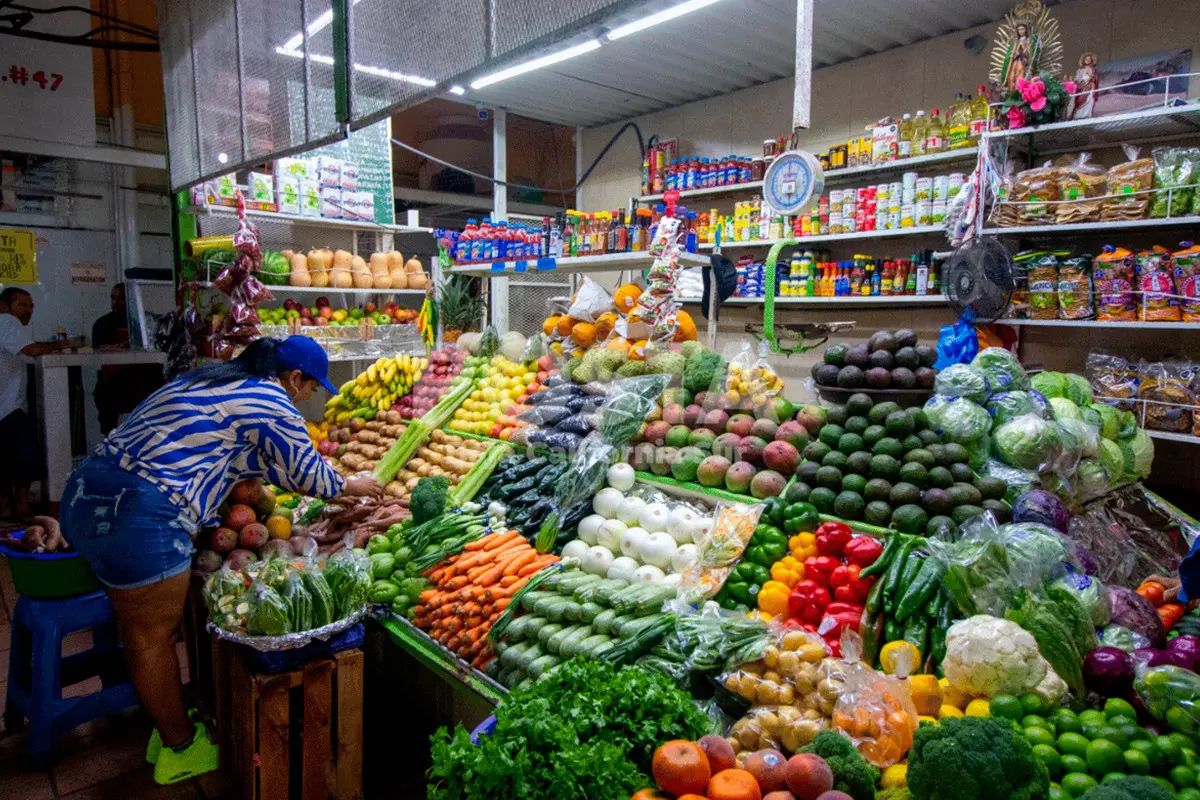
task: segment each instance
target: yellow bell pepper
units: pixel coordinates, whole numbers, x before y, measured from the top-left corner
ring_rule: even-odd
[[[791,556],[801,562],[808,558],[818,555],[814,533],[808,532],[802,532],[791,537],[788,544]]]
[[[771,568],[771,576],[773,580],[784,584],[790,589],[806,576],[803,564],[792,555],[788,555],[776,562]]]
[[[881,779],[881,786],[885,789],[905,787],[907,779],[907,766],[904,764],[897,764],[888,767],[883,771]]]
[[[790,588],[780,581],[772,580],[764,583],[758,594],[757,603],[760,610],[774,616],[786,615]]]
[[[909,689],[915,707],[919,715],[937,717],[940,709],[943,704],[943,692],[937,678],[932,675],[913,675],[908,678]]]

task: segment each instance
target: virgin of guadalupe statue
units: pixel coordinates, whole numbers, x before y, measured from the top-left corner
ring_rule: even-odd
[[[1076,94],[1071,98],[1068,117],[1072,119],[1083,119],[1090,118],[1094,111],[1096,99],[1096,92],[1099,87],[1099,74],[1096,55],[1090,51],[1080,56],[1078,68],[1075,73],[1074,80],[1076,87]]]
[[[1027,80],[1040,73],[1056,75],[1061,71],[1062,46],[1059,37],[1057,21],[1051,16],[1040,0],[1027,0],[1011,10],[1000,25],[992,55],[992,68],[989,78],[1009,91],[1016,91],[1018,80]]]

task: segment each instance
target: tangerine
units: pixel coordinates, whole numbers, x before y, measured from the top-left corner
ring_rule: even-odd
[[[268,517],[265,523],[268,533],[271,539],[286,539],[290,538],[292,531],[292,521],[283,515],[273,515]]]
[[[718,773],[711,778],[708,785],[707,796],[711,800],[762,800],[761,790],[753,775],[748,771],[740,769],[727,769]]]
[[[711,770],[707,757],[701,747],[694,742],[683,740],[675,740],[664,743],[656,750],[652,760],[652,774],[657,785],[663,790],[675,795],[702,794],[709,782]]]

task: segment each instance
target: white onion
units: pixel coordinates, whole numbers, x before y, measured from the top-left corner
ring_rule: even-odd
[[[645,505],[639,516],[640,527],[641,527],[652,533],[667,530],[667,522],[669,515],[669,509],[665,504],[656,502]]]
[[[666,529],[678,543],[682,544],[692,542],[692,532],[699,516],[691,509],[681,505],[670,511],[666,524]]]
[[[620,542],[620,550],[623,555],[636,559],[640,558],[641,549],[650,534],[640,527],[630,527],[622,534]]]
[[[681,575],[677,573],[666,574],[660,583],[661,585],[675,587],[680,583]]]
[[[640,550],[643,563],[662,568],[667,566],[676,552],[677,546],[674,539],[668,533],[662,532],[651,533]]]
[[[589,548],[589,544],[581,539],[573,539],[564,546],[561,554],[563,559],[572,558],[582,561],[586,555]]]
[[[672,557],[671,563],[673,568],[676,572],[682,572],[691,564],[698,560],[699,554],[698,547],[694,544],[689,543],[680,545]]]
[[[665,578],[665,574],[662,570],[655,566],[649,565],[645,565],[636,570],[633,577],[634,581],[639,581],[649,583],[658,583]]]
[[[713,523],[712,517],[699,517],[692,529],[691,536],[692,541],[697,545],[701,545],[708,539]]]
[[[645,508],[646,504],[640,497],[627,497],[621,501],[616,513],[616,518],[623,522],[629,526],[634,526],[638,525],[641,511]]]
[[[635,559],[624,556],[614,558],[606,576],[610,579],[619,579],[629,581],[634,580],[634,573],[638,570],[641,565]]]
[[[601,525],[606,521],[604,517],[598,514],[594,514],[586,517],[580,521],[577,529],[578,533],[578,537],[590,546],[597,544],[597,536]]]
[[[609,486],[623,492],[627,492],[632,489],[635,484],[635,472],[632,466],[626,463],[618,463],[612,465],[609,469],[607,475],[607,481]]]
[[[612,552],[604,547],[598,546],[592,546],[587,552],[582,561],[582,567],[584,571],[605,577],[614,560]]]
[[[626,525],[618,520],[613,519],[605,521],[601,526],[597,534],[597,544],[606,548],[615,554],[620,553],[621,549],[621,539],[627,529]]]
[[[618,509],[624,497],[622,493],[616,489],[612,488],[606,488],[599,491],[593,499],[593,508],[596,513],[607,519],[611,519],[615,518]]]

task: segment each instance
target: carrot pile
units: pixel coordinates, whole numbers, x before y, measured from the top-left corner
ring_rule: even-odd
[[[413,623],[459,657],[482,671],[495,656],[486,641],[486,635],[508,605],[512,597],[537,572],[560,559],[552,554],[539,554],[517,530],[483,537],[466,545],[460,554],[450,557],[426,573],[433,586],[420,594],[420,604],[413,609]]]

